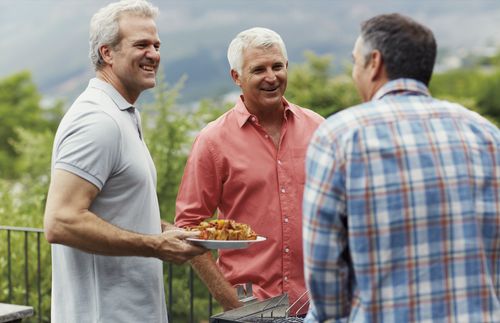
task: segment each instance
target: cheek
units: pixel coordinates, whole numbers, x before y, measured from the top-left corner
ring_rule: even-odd
[[[357,72],[357,68],[355,65],[352,70],[351,77],[352,75],[353,80],[356,80],[357,78],[358,70]]]

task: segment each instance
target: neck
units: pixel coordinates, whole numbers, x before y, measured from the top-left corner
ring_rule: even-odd
[[[136,95],[132,94],[127,91],[126,90],[124,86],[120,81],[114,74],[109,72],[105,67],[104,69],[96,71],[96,76],[97,78],[110,84],[120,93],[127,102],[133,105],[137,99],[138,98],[138,94]]]
[[[390,81],[386,76],[384,72],[383,75],[372,82],[370,90],[367,97],[365,98],[365,102],[368,101],[372,100],[374,96],[380,88],[384,86],[386,83]]]
[[[261,124],[266,124],[279,123],[281,124],[283,118],[284,106],[280,101],[280,104],[275,106],[261,107],[250,106],[245,103],[247,110],[252,114],[256,116]]]

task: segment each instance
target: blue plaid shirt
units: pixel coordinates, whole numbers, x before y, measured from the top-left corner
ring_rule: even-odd
[[[304,255],[306,283],[310,291],[311,305],[306,322],[415,322],[500,322],[500,130],[485,119],[459,105],[434,99],[422,83],[409,79],[399,79],[387,83],[377,92],[372,101],[337,113],[322,124],[313,137],[307,153],[304,201]]]

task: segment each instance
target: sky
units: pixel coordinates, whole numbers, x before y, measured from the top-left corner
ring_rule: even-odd
[[[350,59],[350,51],[357,35],[360,22],[378,13],[398,12],[408,15],[430,27],[435,33],[440,53],[452,56],[458,56],[473,52],[482,53],[500,48],[500,1],[496,0],[273,0],[150,0],[161,9],[157,22],[162,43],[162,62],[166,67],[167,80],[173,82],[186,72],[190,73],[190,78],[186,86],[203,93],[204,84],[221,82],[225,84],[221,91],[230,86],[227,62],[225,57],[228,43],[241,30],[255,26],[264,26],[278,31],[286,42],[292,63],[303,60],[303,51],[310,48],[319,54],[332,54],[340,61]],[[80,92],[83,83],[94,74],[88,59],[88,23],[93,13],[110,1],[94,0],[0,0],[0,78],[22,70],[30,70],[41,91],[49,96]]]

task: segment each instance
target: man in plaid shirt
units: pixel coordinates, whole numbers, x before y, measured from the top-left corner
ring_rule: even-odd
[[[432,98],[427,88],[435,62],[436,44],[431,30],[400,14],[378,15],[363,23],[353,51],[354,66],[352,76],[364,103],[333,115],[318,128],[309,146],[306,164],[306,185],[304,195],[304,249],[305,277],[312,301],[306,322],[500,322],[500,130],[490,122],[460,105]]]

